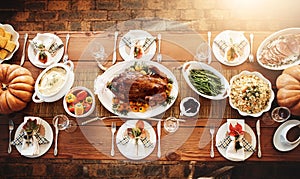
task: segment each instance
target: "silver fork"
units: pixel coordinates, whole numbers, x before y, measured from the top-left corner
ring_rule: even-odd
[[[214,126],[210,126],[211,141],[211,145],[210,156],[212,158],[214,158],[214,134],[215,130]]]
[[[63,62],[64,62],[68,61],[69,57],[68,56],[68,45],[70,36],[68,33],[66,36],[65,52],[63,58]]]
[[[14,124],[12,120],[9,120],[9,142],[8,149],[8,153],[11,153],[12,150],[11,145],[11,134],[14,128]]]
[[[161,36],[160,32],[157,36],[158,40],[158,48],[157,61],[158,62],[160,63],[162,60],[162,56],[160,52],[161,46]]]
[[[116,131],[116,123],[114,122],[112,122],[111,128],[112,138],[112,142],[111,146],[112,144],[111,151],[111,156],[114,156],[115,155],[114,146],[114,134]]]
[[[250,62],[254,62],[253,48],[253,42],[254,36],[251,32],[250,37],[250,51],[249,60]]]

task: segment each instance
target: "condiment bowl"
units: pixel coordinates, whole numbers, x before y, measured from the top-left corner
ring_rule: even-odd
[[[63,105],[66,112],[71,116],[80,118],[89,116],[93,111],[94,111],[96,102],[95,103],[95,98],[93,94],[88,88],[82,86],[78,86],[71,89],[70,90],[64,97],[63,101]]]
[[[186,116],[191,117],[197,115],[199,111],[200,107],[200,103],[195,98],[191,97],[185,97],[185,98],[181,100],[180,104],[180,108],[181,114],[185,115]]]

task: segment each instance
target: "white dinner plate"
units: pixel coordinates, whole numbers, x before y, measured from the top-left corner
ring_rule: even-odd
[[[53,64],[58,63],[61,59],[64,53],[64,48],[60,48],[55,54],[54,56],[50,57],[50,61],[49,59],[47,63],[45,63],[45,64],[39,61],[36,57],[36,53],[34,50],[33,46],[30,44],[29,43],[28,50],[28,57],[31,63],[37,67],[41,68],[45,68]],[[45,41],[50,38],[52,38],[55,40],[52,42],[56,42],[58,44],[63,44],[62,40],[56,35],[55,34],[47,33],[42,33],[44,34],[39,34],[31,40],[34,41],[41,41],[41,42]]]
[[[128,120],[120,127],[118,131],[116,136],[116,140],[117,146],[122,155],[129,159],[136,160],[140,160],[145,158],[150,155],[153,151],[155,147],[156,143],[156,134],[153,128],[148,122],[144,121],[143,121],[145,126],[144,129],[145,129],[149,132],[150,138],[151,143],[152,141],[153,147],[146,148],[140,140],[139,139],[137,144],[135,139],[130,139],[128,143],[126,144],[118,144],[118,142],[122,140],[125,132],[127,128],[131,128],[135,127],[136,123],[139,120]]]
[[[222,140],[226,137],[227,129],[228,129],[227,124],[228,123],[224,123],[219,129],[217,132],[216,137],[216,144]],[[226,148],[218,147],[217,148],[218,150],[221,155],[227,159],[233,161],[243,161],[249,158],[253,153],[254,152],[245,151],[245,155],[243,160],[234,159],[226,157]],[[256,138],[255,134],[250,126],[245,123],[245,131],[250,134],[252,140],[251,141],[251,145],[254,147],[252,148],[256,148]]]
[[[250,47],[249,42],[242,32],[240,31],[226,30],[217,35],[214,40],[212,45],[212,49],[215,56],[218,61],[225,65],[230,66],[236,66],[241,64],[245,62],[247,59],[250,53]],[[235,61],[230,62],[226,59],[224,54],[222,53],[220,49],[215,42],[218,42],[219,40],[223,40],[227,43],[225,44],[238,44],[244,40],[247,43],[243,50],[243,54],[239,57],[234,60]]]
[[[199,95],[206,98],[216,100],[220,100],[228,97],[229,93],[229,83],[225,77],[218,71],[214,68],[209,65],[206,64],[201,62],[191,61],[189,62],[187,62],[183,65],[182,72],[183,75],[185,80],[192,90],[196,92]],[[224,88],[221,92],[221,94],[214,96],[207,95],[199,92],[190,81],[189,77],[190,73],[190,69],[191,71],[193,69],[202,69],[207,70],[213,73],[221,79],[221,83],[223,84]]]
[[[39,149],[40,151],[38,155],[26,155],[26,157],[31,158],[36,158],[41,156],[47,152],[50,148],[52,144],[53,140],[53,132],[51,127],[48,122],[38,117],[30,117],[31,119],[38,118],[40,119],[42,127],[43,125],[45,129],[45,135],[44,137],[50,142],[47,144],[43,144],[39,146]],[[15,135],[14,139],[16,139],[19,135],[22,130],[23,126],[24,124],[25,126],[26,121],[25,121],[19,125],[15,133]],[[16,147],[19,153],[21,153],[21,151],[22,145],[16,145]]]
[[[280,151],[285,152],[292,150],[297,147],[300,143],[300,141],[293,145],[287,145],[281,142],[280,139],[280,135],[283,129],[287,126],[291,124],[298,124],[299,126],[300,122],[299,120],[289,120],[285,122],[279,126],[273,136],[273,143],[276,149]]]
[[[178,83],[175,76],[174,75],[169,69],[162,65],[156,62],[144,60],[129,60],[131,61],[126,61],[120,62],[112,66],[108,69],[101,75],[98,76],[95,80],[94,86],[95,94],[97,94],[99,99],[101,103],[105,108],[111,112],[116,115],[133,118],[146,118],[155,116],[160,114],[164,112],[170,108],[172,106],[176,99],[178,95]],[[157,68],[162,72],[170,79],[173,81],[172,89],[170,95],[173,99],[172,98],[171,102],[166,105],[159,105],[153,107],[149,107],[146,112],[128,112],[127,115],[118,113],[117,111],[113,109],[113,97],[115,96],[106,86],[107,82],[110,82],[114,77],[123,72],[128,68],[136,63],[141,63],[145,65],[152,66],[156,67]]]
[[[271,66],[267,65],[262,62],[261,55],[262,51],[266,48],[269,49],[269,45],[271,41],[273,41],[281,36],[285,35],[300,34],[300,28],[288,28],[276,32],[267,37],[259,46],[256,54],[258,63],[263,67],[267,69],[274,70],[283,70],[287,68],[295,65],[299,65],[300,63],[299,57],[298,56],[297,60],[292,62],[292,63],[276,66]],[[297,56],[300,54],[296,54]]]
[[[144,44],[146,38],[154,38],[151,34],[146,31],[142,30],[131,30],[125,34],[120,41],[119,46],[119,52],[121,56],[125,61],[127,60],[131,60],[130,55],[130,49],[125,43],[122,39],[125,38],[123,37],[129,38],[133,41],[135,41],[139,40],[141,44]],[[151,60],[155,54],[156,50],[156,45],[155,41],[154,41],[145,52],[143,56],[139,59],[142,60]]]
[[[9,53],[7,57],[2,60],[0,58],[0,65],[3,61],[8,60],[10,60],[16,51],[18,50],[19,46],[19,33],[15,31],[13,27],[11,25],[7,24],[1,24],[0,22],[0,27],[1,27],[6,31],[11,33],[12,34],[11,41],[13,41],[16,45],[16,46],[12,53]]]

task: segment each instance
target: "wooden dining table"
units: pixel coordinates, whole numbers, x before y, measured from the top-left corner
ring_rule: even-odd
[[[300,164],[300,152],[299,147],[287,152],[278,151],[273,144],[273,135],[281,123],[275,122],[270,118],[271,110],[277,106],[276,97],[276,79],[283,71],[269,70],[258,64],[255,54],[254,62],[247,60],[239,66],[226,66],[219,62],[213,54],[211,64],[209,64],[223,74],[228,81],[234,76],[245,70],[259,72],[271,82],[275,97],[270,110],[257,117],[243,116],[230,106],[228,98],[220,100],[211,100],[198,95],[186,83],[181,71],[182,65],[186,62],[195,60],[196,49],[201,42],[207,40],[207,34],[203,32],[187,32],[181,31],[163,32],[149,31],[155,38],[158,33],[162,34],[161,52],[163,56],[161,64],[170,70],[176,78],[179,90],[178,95],[171,107],[154,117],[162,120],[161,143],[161,158],[157,157],[157,144],[150,155],[140,160],[134,160],[134,162],[157,161],[168,162],[166,155],[171,151],[176,152],[179,156],[175,161],[190,161],[216,163],[235,166],[253,163],[271,162],[286,163],[290,162]],[[67,114],[63,106],[63,97],[53,102],[36,103],[32,101],[28,103],[25,109],[8,115],[0,114],[0,162],[4,163],[11,159],[22,162],[36,159],[29,159],[21,155],[13,145],[12,154],[7,154],[8,142],[8,122],[11,118],[16,126],[12,133],[13,138],[16,130],[23,121],[25,116],[32,116],[39,117],[48,122],[55,133],[52,121],[55,115],[63,114],[77,123],[77,129],[73,132],[60,131],[58,138],[58,155],[54,157],[54,140],[48,152],[39,157],[39,161],[50,159],[56,160],[71,159],[114,161],[133,161],[125,157],[115,146],[115,156],[110,156],[111,144],[111,122],[116,122],[117,130],[128,120],[119,118],[100,120],[82,126],[82,122],[96,117],[111,116],[117,115],[105,108],[95,94],[96,108],[90,116],[83,118],[76,118]],[[70,38],[68,50],[69,59],[74,63],[75,80],[72,86],[84,86],[94,92],[94,82],[97,77],[105,72],[98,68],[93,55],[93,47],[100,42],[106,50],[107,58],[101,62],[107,68],[113,67],[112,60],[114,32],[99,31],[95,32],[58,31],[50,33],[57,35],[65,43],[65,36],[70,33]],[[215,125],[215,135],[220,126],[226,123],[227,119],[244,119],[245,123],[249,125],[257,138],[255,125],[257,120],[261,120],[261,144],[262,158],[257,157],[257,149],[246,161],[238,162],[230,161],[220,154],[214,142],[214,157],[210,158],[211,138],[209,130],[210,123]],[[196,98],[200,103],[200,111],[196,116],[188,117],[180,115],[180,103],[183,98],[190,96]],[[19,48],[13,58],[3,63],[20,65],[25,32],[31,41],[38,33],[45,33],[34,31],[20,31]],[[164,120],[171,116],[182,119],[186,122],[181,122],[178,130],[174,133],[168,133],[163,128]],[[274,32],[268,31],[256,31],[253,45],[254,55],[262,41]],[[23,67],[29,69],[35,81],[43,69],[35,66],[26,55]],[[118,44],[121,38],[128,31],[120,31],[117,46],[117,63],[125,63],[119,52]],[[157,120],[146,120],[153,128],[157,135]],[[221,32],[214,31],[212,35],[212,39]],[[245,31],[245,35],[248,40],[250,32]],[[151,61],[157,64],[155,54]],[[28,50],[29,42],[26,42],[26,53]],[[293,116],[289,119],[295,119],[299,120],[297,116]],[[63,63],[61,58],[59,63]]]

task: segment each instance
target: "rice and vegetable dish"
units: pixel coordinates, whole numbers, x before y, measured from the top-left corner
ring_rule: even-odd
[[[259,77],[253,74],[244,74],[238,77],[232,82],[231,87],[230,99],[233,105],[241,111],[249,114],[253,114],[258,113],[265,109],[267,107],[271,97],[271,88],[268,83]]]

